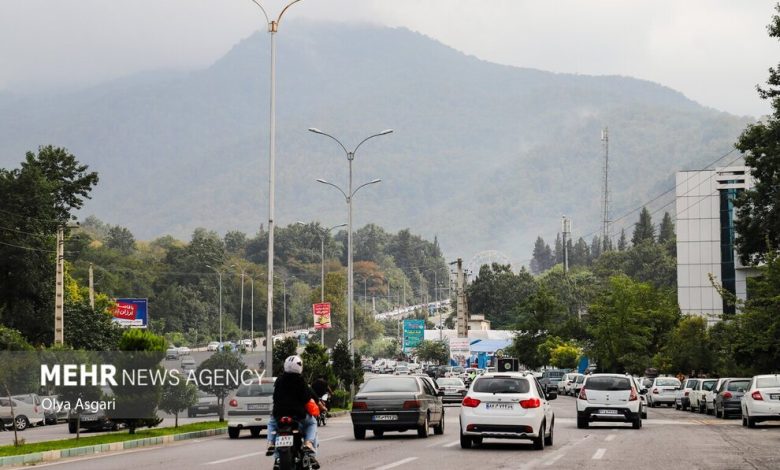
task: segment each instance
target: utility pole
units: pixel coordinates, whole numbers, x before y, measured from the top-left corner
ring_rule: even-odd
[[[93,265],[94,264],[90,263],[88,272],[89,280],[89,300],[91,309],[94,310],[95,306],[94,285],[93,269]]]
[[[468,337],[468,314],[466,305],[464,280],[465,282],[463,267],[461,258],[457,258],[456,294],[457,298],[456,306],[457,312],[457,337]]]
[[[242,268],[241,274],[240,303],[240,322],[239,320],[240,326],[239,325],[240,332],[240,341],[244,341],[243,320],[244,294],[244,286],[245,268]]]
[[[571,233],[571,229],[570,220],[566,216],[562,216],[562,233],[563,252],[564,254],[563,259],[563,263],[564,275],[568,272],[569,263],[568,265],[568,241]]]
[[[610,222],[609,217],[609,138],[608,129],[606,126],[603,130],[601,139],[603,143],[604,147],[603,183],[602,208],[602,252],[608,251],[609,247],[609,226]]]
[[[64,225],[59,225],[57,229],[56,240],[56,260],[55,287],[54,344],[64,344],[64,229]]]

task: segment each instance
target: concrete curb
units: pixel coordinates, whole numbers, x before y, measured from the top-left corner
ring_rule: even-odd
[[[11,466],[18,466],[44,462],[48,462],[70,457],[82,456],[133,449],[142,447],[164,445],[184,440],[227,434],[227,427],[192,432],[140,439],[104,444],[33,453],[14,456],[0,457],[0,467]]]

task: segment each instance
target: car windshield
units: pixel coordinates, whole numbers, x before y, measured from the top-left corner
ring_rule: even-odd
[[[485,393],[503,394],[504,393],[529,393],[530,387],[528,380],[522,378],[500,377],[486,377],[477,379],[473,388],[474,392]]]
[[[463,387],[465,386],[463,382],[461,380],[452,378],[441,378],[436,381],[439,386],[458,386]]]
[[[585,386],[588,390],[603,391],[614,391],[627,390],[631,389],[631,381],[626,377],[598,377],[592,376],[586,382]]]
[[[409,377],[411,378],[376,378],[368,380],[360,391],[361,393],[378,392],[418,392],[419,390],[418,384],[415,378]]]
[[[242,384],[238,389],[236,393],[236,397],[253,397],[268,396],[273,395],[274,387],[273,383],[263,383],[261,384],[255,383],[251,384]]]
[[[780,387],[780,375],[774,375],[776,376],[761,377],[756,380],[756,387],[759,388]]]
[[[749,380],[741,380],[739,381],[733,381],[729,382],[727,389],[729,391],[735,392],[741,390],[746,390],[749,388],[750,382]]]
[[[462,373],[464,372],[464,368],[460,367],[453,367],[452,370],[453,373]]]
[[[658,378],[660,379],[656,379],[656,386],[671,386],[678,387],[681,385],[680,381],[674,378]]]

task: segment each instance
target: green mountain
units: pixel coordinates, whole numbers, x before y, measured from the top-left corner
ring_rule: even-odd
[[[537,234],[553,239],[562,213],[572,218],[575,238],[598,228],[602,164],[601,128],[610,127],[611,183],[614,214],[635,206],[672,185],[675,170],[701,167],[728,151],[747,120],[707,108],[664,86],[627,77],[560,74],[494,64],[463,54],[422,35],[406,30],[371,26],[291,21],[277,37],[277,223],[286,224],[299,220],[336,224],[346,221],[344,198],[334,189],[314,182],[318,177],[346,186],[347,164],[343,151],[331,140],[306,131],[313,126],[338,136],[350,148],[372,133],[391,127],[396,132],[370,141],[360,148],[354,162],[355,183],[382,177],[383,183],[360,190],[354,201],[355,224],[376,223],[392,231],[406,227],[430,239],[436,233],[447,256],[468,259],[480,250],[502,250],[517,264],[527,264]],[[269,81],[270,54],[268,33],[260,32],[243,41],[208,68],[187,73],[149,73],[74,92],[29,96],[0,94],[0,167],[16,167],[26,151],[44,143],[64,146],[101,174],[101,181],[84,212],[129,228],[141,239],[168,233],[186,238],[195,227],[254,232],[267,221]]]

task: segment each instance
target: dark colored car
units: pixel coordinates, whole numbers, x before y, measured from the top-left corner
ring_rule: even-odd
[[[211,395],[199,390],[197,393],[197,402],[188,408],[188,412],[187,414],[190,418],[205,414],[218,414],[219,410],[218,401],[216,395]]]
[[[110,430],[114,431],[119,429],[118,424],[110,419],[103,410],[99,410],[95,411],[86,411],[82,412],[79,420],[77,421],[76,413],[70,413],[67,420],[69,433],[74,434],[77,432],[77,428],[89,430],[105,431]]]
[[[714,403],[714,413],[717,418],[725,418],[729,415],[736,415],[741,416],[741,400],[746,390],[750,388],[752,378],[732,378],[724,381],[716,392]]]
[[[437,391],[429,381],[420,376],[387,376],[368,379],[357,393],[352,405],[351,417],[355,439],[361,440],[365,438],[366,431],[370,429],[376,438],[381,438],[386,431],[399,431],[416,430],[419,437],[428,437],[430,427],[438,435],[443,434],[445,421],[444,410],[441,398],[443,391]]]

